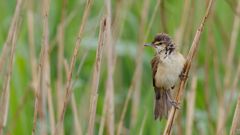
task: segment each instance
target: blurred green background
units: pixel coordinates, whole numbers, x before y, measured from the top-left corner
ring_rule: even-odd
[[[221,108],[221,97],[223,97],[223,102],[226,104],[234,88],[234,96],[229,104],[228,113],[223,115],[227,118],[223,134],[228,134],[230,130],[233,116],[239,91],[239,82],[235,88],[232,87],[232,83],[236,75],[240,52],[240,47],[238,44],[240,40],[238,32],[233,56],[232,69],[227,68],[226,63],[231,40],[235,15],[240,16],[240,12],[236,13],[238,0],[215,0],[210,16],[204,28],[197,54],[194,60],[177,119],[174,125],[173,134],[185,134],[187,127],[187,96],[191,88],[191,84],[192,76],[197,77],[196,97],[195,102],[192,129],[192,134],[216,134],[219,117],[219,108]],[[151,42],[156,33],[167,32],[175,41],[177,32],[183,22],[182,41],[180,51],[186,56],[192,42],[197,29],[205,12],[208,0],[162,0],[153,21],[153,25],[149,28],[150,21],[158,0],[150,0],[144,27],[142,33],[140,33],[141,13],[143,9],[144,0],[112,0],[112,22],[116,21],[120,17],[118,36],[115,46],[115,55],[117,56],[114,74],[114,98],[115,132],[117,128],[123,108],[133,76],[136,66],[136,58],[138,57],[137,48],[142,45],[138,41],[146,39],[144,42]],[[24,135],[31,134],[33,125],[34,102],[35,98],[31,80],[32,76],[30,59],[29,38],[27,15],[29,0],[23,0],[23,6],[20,14],[21,20],[21,24],[16,44],[16,49],[10,84],[10,99],[7,125],[4,129],[4,134],[19,135]],[[82,40],[73,74],[74,85],[73,90],[77,105],[79,119],[83,133],[85,135],[87,131],[89,112],[89,100],[98,39],[99,26],[102,16],[106,14],[105,1],[101,0],[94,0],[83,34]],[[132,95],[124,120],[122,134],[129,134],[134,135],[139,134],[141,129],[143,134],[162,134],[166,123],[165,119],[161,121],[155,121],[153,116],[154,94],[152,83],[150,61],[154,54],[154,50],[148,48],[144,48],[142,63],[142,77],[137,81],[141,81],[137,98],[138,102]],[[58,44],[57,39],[58,27],[61,21],[62,5],[62,0],[50,0],[49,27],[50,62],[51,80],[50,86],[52,90],[54,110],[56,117],[57,101],[56,96],[57,84],[57,70]],[[86,0],[68,0],[66,4],[65,21],[66,19],[64,38],[64,58],[69,64],[73,52],[78,32],[80,26]],[[16,0],[0,0],[0,49],[1,51],[6,40],[16,5]],[[102,60],[99,87],[99,92],[96,115],[95,134],[98,134],[99,130],[106,90],[107,71],[108,72],[106,53],[109,47],[105,46]],[[39,56],[42,42],[43,22],[41,1],[34,0],[31,2],[34,20],[34,43],[37,61],[39,64]],[[64,128],[64,134],[77,134],[74,129],[74,118],[70,102],[65,113]],[[224,85],[224,79],[228,69],[231,72],[229,87]],[[133,125],[133,107],[137,107],[135,122]],[[68,81],[64,70],[63,71],[63,85]],[[4,70],[1,74],[0,86],[3,87]],[[79,76],[77,76],[78,65],[83,61]],[[49,120],[46,124],[48,130],[48,134],[50,134]],[[120,10],[121,16],[116,16],[118,7]],[[184,7],[187,2],[190,2],[190,7]],[[185,14],[184,8],[189,8]],[[220,82],[217,84],[216,75]],[[49,119],[48,112],[46,118]],[[107,134],[106,129],[103,134]],[[185,18],[185,22],[181,21]],[[148,35],[148,27],[150,31]],[[142,128],[143,121],[145,121]]]

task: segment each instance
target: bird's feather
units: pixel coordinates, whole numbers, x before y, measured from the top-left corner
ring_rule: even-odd
[[[161,62],[158,56],[156,54],[155,56],[151,61],[152,71],[153,85],[155,87],[156,87],[155,82],[155,75],[157,71],[158,67],[158,63]]]

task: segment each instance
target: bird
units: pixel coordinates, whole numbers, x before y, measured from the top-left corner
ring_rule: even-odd
[[[178,104],[172,97],[174,89],[178,82],[182,79],[186,79],[186,75],[184,75],[182,71],[185,63],[185,59],[183,55],[178,51],[176,47],[177,47],[169,35],[165,33],[160,33],[158,34],[157,34],[152,42],[144,44],[144,46],[148,46],[154,48],[156,52],[155,55],[151,61],[152,75],[152,80],[155,93],[155,102],[154,117],[156,121],[159,117],[160,122],[162,118],[168,118],[168,114],[172,106],[178,109]]]

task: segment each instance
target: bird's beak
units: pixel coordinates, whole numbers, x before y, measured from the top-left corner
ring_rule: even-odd
[[[152,46],[154,44],[150,43],[145,43],[144,46]]]

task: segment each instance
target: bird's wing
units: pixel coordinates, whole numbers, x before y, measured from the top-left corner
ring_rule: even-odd
[[[151,61],[152,71],[153,85],[155,88],[155,77],[156,71],[157,73],[158,64],[160,61],[158,56],[155,56]]]

